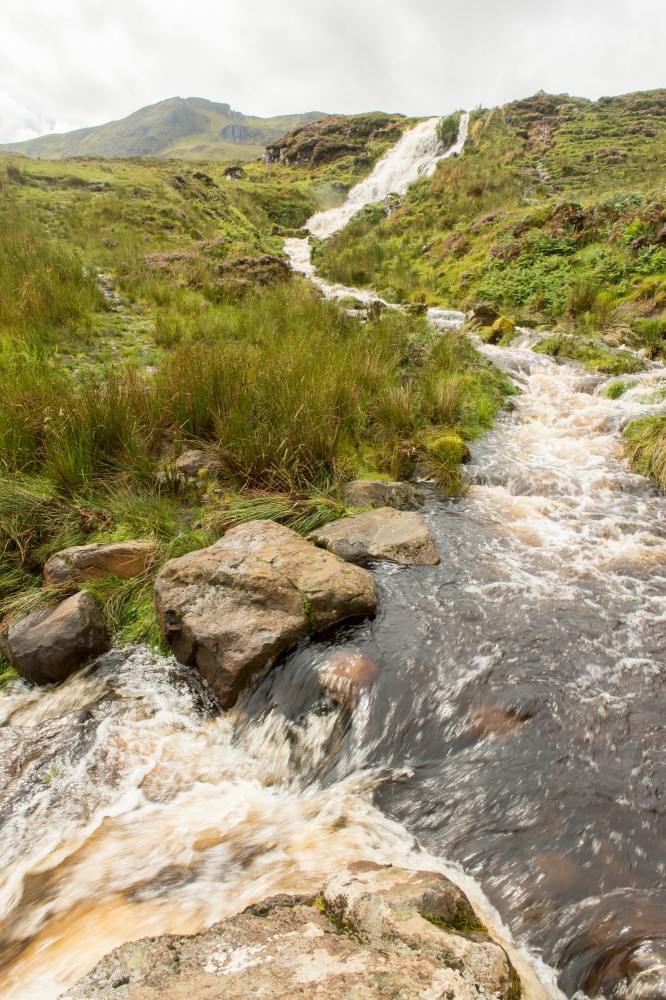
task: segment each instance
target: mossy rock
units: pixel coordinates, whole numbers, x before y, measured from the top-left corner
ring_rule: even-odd
[[[505,316],[499,316],[493,323],[490,329],[490,332],[486,339],[486,343],[495,344],[510,341],[515,333],[515,323],[509,318]]]
[[[425,450],[430,456],[447,466],[454,467],[470,461],[471,455],[467,445],[459,434],[451,430],[429,432],[423,439],[422,443]]]

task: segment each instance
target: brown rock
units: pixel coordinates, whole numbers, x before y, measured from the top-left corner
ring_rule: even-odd
[[[324,663],[318,670],[318,677],[323,688],[337,701],[348,709],[352,709],[355,705],[362,690],[371,686],[379,676],[379,669],[376,663],[369,658],[359,653],[340,652]]]
[[[38,609],[10,626],[2,640],[2,651],[19,673],[28,681],[35,684],[47,684],[64,680],[86,662],[110,648],[110,639],[106,626],[94,599],[88,591],[81,591],[54,606]]]
[[[360,479],[346,484],[343,488],[343,499],[348,506],[355,507],[392,507],[399,510],[413,510],[419,507],[421,503],[419,492],[415,487],[407,483],[395,482],[380,480],[366,480]]]
[[[270,521],[256,521],[233,528],[214,545],[168,562],[159,573],[155,585],[155,601],[159,624],[180,663],[195,665],[226,708],[232,706],[249,679],[310,632],[317,632],[345,618],[373,612],[377,605],[376,587],[370,574],[310,545],[293,531]]]
[[[412,998],[471,1000],[508,1000],[519,997],[520,982],[503,948],[484,934],[446,926],[446,918],[468,912],[471,927],[481,927],[462,892],[441,875],[359,863],[329,881],[321,895],[307,905],[303,898],[278,896],[191,937],[173,935],[132,942],[115,950],[75,986],[66,991],[61,1000],[244,1000],[253,997],[285,1000],[303,996],[318,1000],[362,1000]],[[528,1000],[544,1000],[546,992],[537,988],[528,992]],[[431,913],[441,926],[430,923]]]
[[[362,564],[374,559],[382,559],[405,565],[416,564],[437,565],[440,561],[433,538],[424,521],[418,514],[410,512],[399,512],[387,506],[368,512],[337,520],[312,533],[311,538],[317,545],[327,549],[346,561]]]
[[[124,579],[130,579],[143,573],[155,548],[154,543],[146,541],[129,541],[114,543],[99,543],[70,547],[52,555],[45,565],[43,573],[45,585],[52,586],[114,576]]]

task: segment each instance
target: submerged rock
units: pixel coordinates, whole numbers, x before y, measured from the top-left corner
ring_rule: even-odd
[[[362,564],[374,559],[386,560],[405,565],[417,564],[435,565],[440,562],[434,540],[423,519],[417,513],[397,511],[390,507],[383,507],[368,512],[337,520],[312,533],[311,537],[317,545],[327,549],[348,562]]]
[[[4,655],[21,675],[30,683],[45,684],[63,681],[82,665],[110,648],[110,636],[95,600],[88,591],[81,591],[54,606],[39,609],[10,625],[0,644]]]
[[[155,586],[155,602],[159,624],[180,663],[196,666],[225,708],[232,706],[251,677],[309,633],[315,633],[343,619],[373,612],[377,605],[377,590],[369,572],[346,564],[334,555],[313,547],[295,532],[272,521],[259,520],[233,528],[214,545],[167,562],[158,575]]]
[[[374,661],[362,654],[343,651],[334,655],[319,668],[318,677],[322,688],[338,703],[345,709],[354,709],[361,691],[372,686],[379,675],[379,668]]]
[[[113,576],[128,579],[138,576],[145,571],[148,562],[155,549],[154,543],[146,541],[128,541],[115,543],[96,543],[71,547],[60,551],[49,558],[43,569],[44,583],[49,586],[81,582]]]
[[[245,1000],[249,997],[290,998],[305,996],[322,1000],[421,997],[430,1000],[480,1000],[518,1000],[521,984],[504,949],[488,936],[464,894],[443,875],[358,862],[331,879],[316,898],[277,896],[195,935],[148,938],[121,946],[100,962],[84,979],[64,993],[60,1000],[177,1000],[204,997],[214,1000]]]
[[[392,507],[398,510],[415,510],[421,505],[421,499],[418,489],[411,484],[400,482],[393,482],[382,480],[360,479],[347,483],[343,488],[343,499],[348,506],[355,507]]]

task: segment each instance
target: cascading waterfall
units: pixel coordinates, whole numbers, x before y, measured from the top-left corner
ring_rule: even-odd
[[[624,464],[619,433],[628,419],[654,412],[666,395],[666,370],[657,366],[635,377],[619,400],[604,396],[605,380],[530,351],[528,338],[521,346],[481,348],[520,385],[513,408],[473,450],[469,492],[459,499],[431,495],[424,512],[442,555],[441,567],[375,566],[382,602],[377,620],[340,628],[333,637],[307,640],[234,711],[215,716],[195,672],[145,650],[114,651],[55,689],[35,690],[18,683],[0,698],[2,873],[0,880],[0,994],[8,1000],[52,1000],[115,945],[138,936],[194,932],[273,893],[310,891],[353,857],[446,871],[441,856],[465,868],[454,876],[497,926],[501,923],[476,886],[481,885],[521,941],[557,969],[565,992],[619,1000],[657,1000],[666,996],[666,839],[664,718],[666,714],[666,498]],[[350,721],[318,711],[317,667],[340,648],[362,652],[381,666],[379,681],[363,695]],[[443,330],[462,323],[460,313],[430,309],[430,320]],[[412,177],[436,155],[424,142],[409,160]],[[429,121],[419,126],[419,143],[436,132]],[[368,186],[369,198],[385,197],[385,186]],[[407,133],[400,156],[418,146]]]
[[[468,136],[469,113],[462,113],[456,144],[444,151],[437,135],[438,118],[428,119],[406,132],[398,142],[376,165],[371,174],[350,191],[342,206],[314,214],[306,224],[312,235],[325,238],[342,229],[358,211],[366,205],[384,200],[390,194],[404,194],[411,183],[419,178],[432,175],[439,160],[445,156],[459,155],[463,149]]]

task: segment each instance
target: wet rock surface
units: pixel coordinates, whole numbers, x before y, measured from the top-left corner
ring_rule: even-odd
[[[343,489],[343,498],[346,504],[353,507],[392,507],[398,510],[414,510],[422,505],[422,497],[420,491],[411,484],[381,480],[365,480],[361,479],[347,483]]]
[[[70,547],[52,555],[43,568],[44,583],[48,586],[54,586],[114,576],[124,579],[130,579],[144,572],[155,547],[150,541],[131,541],[116,543],[96,543]]]
[[[520,996],[520,982],[504,949],[487,935],[462,891],[442,875],[381,866],[371,863],[358,863],[331,879],[316,898],[277,896],[197,935],[150,938],[124,945],[107,956],[84,979],[63,994],[61,1000],[174,1000],[313,997],[365,1000],[373,997],[474,1000],[480,997],[515,1000]]]
[[[361,692],[371,687],[379,677],[380,671],[378,665],[368,657],[358,653],[341,651],[330,658],[318,670],[318,678],[323,689],[330,697],[344,708],[350,710],[354,708]]]
[[[39,609],[10,625],[0,644],[3,653],[19,673],[30,683],[45,684],[63,681],[82,665],[110,648],[110,636],[95,600],[89,592],[82,591],[52,607]]]
[[[376,586],[369,573],[311,545],[295,532],[270,521],[256,521],[234,528],[212,546],[169,561],[158,574],[155,586],[155,604],[161,629],[180,663],[196,666],[225,707],[232,706],[251,677],[308,634],[316,633],[344,619],[373,612],[378,604]]]
[[[433,537],[422,518],[417,513],[398,511],[388,506],[335,521],[312,533],[311,537],[314,542],[348,562],[362,564],[375,559],[386,560],[404,565],[437,565],[440,561]]]

